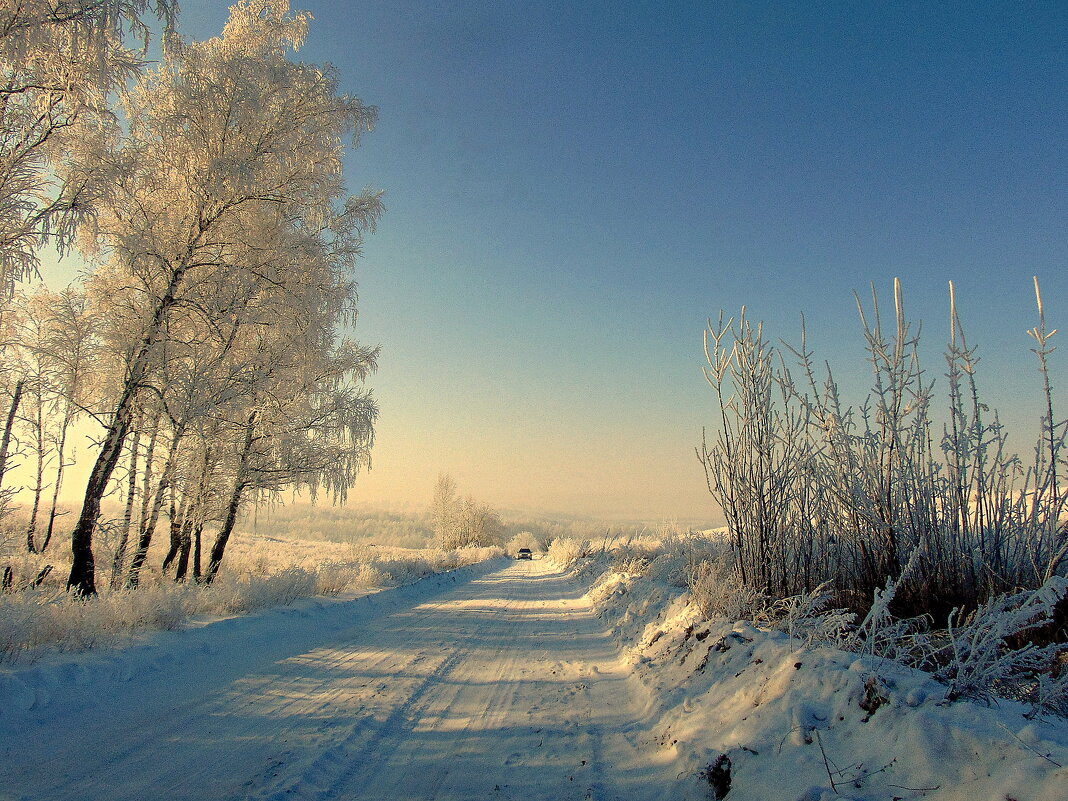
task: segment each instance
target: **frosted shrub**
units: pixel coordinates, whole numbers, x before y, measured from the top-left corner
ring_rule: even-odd
[[[45,600],[32,620],[26,647],[31,648],[51,643],[60,650],[87,650],[108,639],[107,634],[115,632],[114,618],[109,619],[103,611],[112,611],[110,607],[104,610],[95,601],[64,595]]]
[[[0,660],[13,661],[23,651],[36,645],[47,637],[43,631],[52,628],[50,620],[46,622],[46,604],[65,600],[65,594],[58,591],[27,590],[22,592],[0,594]]]
[[[459,567],[480,563],[488,560],[505,556],[505,552],[500,546],[471,546],[459,549],[455,552],[458,563],[456,566]]]
[[[899,578],[888,580],[884,588],[874,590],[872,603],[860,624],[841,638],[840,647],[878,659],[887,659],[921,669],[930,670],[936,667],[935,653],[937,649],[932,643],[931,626],[931,616],[925,615],[901,619],[894,616],[890,609],[902,580],[909,574],[916,561],[912,557]]]
[[[968,615],[953,609],[946,629],[932,629],[930,616],[897,619],[889,610],[900,582],[890,581],[885,589],[876,592],[871,608],[860,624],[838,641],[841,648],[928,671],[948,685],[946,700],[951,701],[961,698],[988,700],[998,695],[1032,703],[1036,709],[1068,715],[1068,672],[1065,668],[1068,654],[1063,643],[1040,646],[1024,641],[1027,634],[1046,627],[1056,620],[1056,606],[1068,596],[1068,580],[1054,576],[1037,590],[1005,594],[993,598]]]
[[[783,632],[792,637],[805,640],[807,645],[819,642],[829,642],[838,643],[852,628],[856,614],[843,609],[829,609],[832,599],[828,584],[823,584],[810,591],[778,600],[766,607],[758,616],[756,622],[766,623],[772,628]]]
[[[317,593],[326,596],[336,596],[348,587],[357,584],[357,578],[360,570],[349,565],[338,563],[328,563],[320,566],[317,575]]]
[[[568,568],[580,559],[589,555],[590,546],[588,540],[580,540],[564,537],[553,539],[548,548],[548,558],[561,568]]]
[[[28,620],[33,615],[24,599],[20,598],[18,604],[9,600],[12,596],[5,594],[0,596],[0,662],[12,660],[23,647],[24,633]]]
[[[460,548],[447,551],[431,551],[421,562],[421,575],[427,575],[433,572],[439,572],[456,569],[470,563],[464,556],[464,552],[473,546],[466,548]]]
[[[183,587],[159,586],[144,588],[138,591],[122,591],[84,600],[55,589],[34,589],[0,595],[0,660],[14,660],[22,652],[45,646],[63,650],[86,650],[145,628],[160,629],[175,629],[186,619],[193,605],[190,601],[191,590]]]
[[[1068,658],[1062,652],[1051,674],[1043,673],[1036,676],[1034,683],[1027,688],[1026,699],[1034,705],[1035,712],[1048,711],[1063,717],[1068,717]]]
[[[645,575],[653,563],[653,552],[655,548],[650,544],[628,542],[617,546],[611,551],[613,559],[613,569],[617,572],[632,575]]]
[[[300,568],[292,568],[270,577],[265,584],[269,595],[270,605],[288,605],[301,598],[310,597],[316,594],[317,582],[316,574]]]
[[[999,685],[1048,672],[1064,644],[1055,644],[1039,647],[1031,643],[1015,648],[1010,641],[1049,622],[1055,605],[1068,594],[1068,580],[1055,576],[1037,590],[1000,596],[981,606],[961,621],[955,620],[956,614],[951,615],[946,635],[948,641],[940,655],[946,664],[934,674],[949,685],[947,699],[969,697],[983,699],[990,698]]]
[[[360,588],[371,588],[384,586],[388,584],[389,577],[376,566],[369,564],[361,564],[353,580],[353,586]]]
[[[297,599],[316,595],[317,574],[300,568],[293,567],[282,571],[265,579],[249,576],[228,582],[225,587],[219,588],[222,604],[221,611],[236,612],[248,612],[279,605],[284,606],[292,604]]]
[[[739,580],[738,569],[726,560],[710,560],[697,564],[689,578],[689,588],[691,601],[705,618],[722,617],[731,621],[752,620],[760,616],[769,605],[769,597],[764,593]]]
[[[449,550],[434,548],[396,551],[392,549],[369,546],[356,546],[351,550],[352,561],[341,561],[322,564],[317,568],[319,593],[336,595],[344,590],[364,589],[410,583],[432,574],[455,569],[504,555],[503,549],[495,546],[478,547],[472,546]]]
[[[85,600],[70,596],[61,588],[47,583],[39,587],[27,587],[23,580],[18,591],[0,592],[0,661],[10,661],[42,647],[64,650],[83,650],[113,642],[143,629],[178,629],[190,616],[244,613],[289,604],[301,598],[409,583],[433,573],[477,563],[504,554],[500,547],[471,547],[448,551],[437,549],[405,549],[384,547],[336,545],[290,541],[269,544],[238,535],[231,556],[235,557],[211,585],[181,584],[166,580],[153,581],[147,574],[137,589],[108,590]],[[27,559],[17,562],[20,577],[38,570],[37,561]],[[323,550],[333,558],[324,561]]]
[[[651,568],[651,574],[678,587],[692,588],[692,583],[698,572],[707,569],[703,566],[708,562],[725,563],[733,558],[729,545],[719,532],[703,533],[675,534],[664,539],[659,552]]]
[[[401,560],[381,561],[372,568],[382,575],[384,584],[391,585],[402,585],[411,583],[434,572],[426,559],[419,559],[412,558]]]
[[[133,630],[144,628],[170,630],[178,628],[188,617],[191,611],[196,608],[196,589],[183,585],[160,584],[141,586],[135,590],[123,590],[100,597],[98,605],[101,611],[111,617],[122,630]]]
[[[1039,325],[1030,331],[1042,378],[1040,430],[1033,457],[1026,462],[1008,451],[1009,434],[996,414],[982,402],[977,379],[978,356],[965,337],[950,285],[950,337],[946,350],[948,398],[940,419],[931,371],[921,365],[918,329],[905,316],[900,284],[894,281],[894,316],[885,326],[875,294],[869,307],[857,300],[872,379],[870,392],[859,408],[846,405],[829,366],[825,370],[807,344],[803,325],[800,346],[779,348],[746,315],[709,325],[706,334],[707,378],[717,398],[718,428],[715,440],[698,448],[711,492],[725,514],[737,581],[777,599],[809,592],[828,581],[836,603],[864,612],[877,589],[900,577],[911,559],[915,566],[896,589],[897,610],[914,615],[929,614],[941,624],[955,607],[972,609],[1000,594],[1022,588],[1036,589],[1052,576],[1065,575],[1068,543],[1063,533],[1068,504],[1064,469],[1068,421],[1056,419],[1050,377],[1054,330],[1048,329],[1036,278]]]

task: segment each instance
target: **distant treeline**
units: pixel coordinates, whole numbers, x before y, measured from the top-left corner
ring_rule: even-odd
[[[435,542],[434,520],[430,511],[382,509],[368,506],[320,506],[303,503],[251,508],[239,524],[239,529],[270,537],[320,540],[332,542],[375,543],[408,547],[422,547]],[[531,532],[544,547],[554,539],[563,537],[576,538],[613,537],[626,538],[656,532],[657,524],[605,522],[585,519],[561,520],[519,513],[510,513],[501,517],[500,544],[505,544],[520,532]]]

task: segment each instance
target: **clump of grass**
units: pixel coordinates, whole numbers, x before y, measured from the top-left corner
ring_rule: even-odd
[[[562,568],[570,567],[579,560],[589,556],[591,552],[591,545],[588,540],[565,537],[558,537],[549,544],[547,553],[549,559]]]

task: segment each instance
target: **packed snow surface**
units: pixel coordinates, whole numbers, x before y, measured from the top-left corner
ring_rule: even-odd
[[[306,799],[635,798],[647,779],[624,733],[638,716],[627,672],[612,641],[578,586],[546,561],[493,561],[349,602],[306,602],[298,607],[164,635],[140,649],[8,673],[0,731],[0,799]]]
[[[133,647],[54,657],[0,671],[0,800],[15,799],[530,799],[623,801],[709,799],[729,785],[728,800],[860,799],[1065,800],[1068,788],[1068,733],[1062,720],[1027,720],[1015,705],[989,709],[972,703],[939,704],[939,686],[922,673],[866,664],[855,655],[819,648],[744,624],[699,622],[678,589],[609,571],[594,585],[543,560],[495,560],[360,598],[306,600],[293,607],[148,635]]]

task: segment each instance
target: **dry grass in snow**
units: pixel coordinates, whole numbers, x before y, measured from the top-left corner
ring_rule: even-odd
[[[689,779],[671,792],[681,801],[700,799],[830,801],[1025,799],[1061,801],[1068,786],[1068,720],[1050,711],[1067,684],[1045,660],[1046,673],[1013,672],[1008,662],[1025,661],[1038,650],[1004,642],[1010,631],[1023,632],[1063,594],[1066,587],[1055,581],[1038,596],[1007,597],[961,622],[957,632],[926,632],[926,648],[943,650],[940,674],[918,670],[888,657],[892,638],[902,647],[897,656],[907,659],[908,626],[901,627],[889,616],[857,623],[849,613],[823,607],[814,593],[773,602],[748,595],[737,602],[728,599],[741,588],[714,560],[709,571],[694,570],[696,553],[714,557],[722,543],[711,537],[610,549],[577,563],[575,572],[593,586],[588,595],[651,696],[648,722],[655,747]],[[1033,693],[1024,701],[1005,700],[998,691],[1029,686]],[[710,603],[751,618],[740,620],[706,612]],[[686,586],[686,573],[706,595],[698,599]],[[912,643],[921,634],[912,626]],[[970,693],[960,692],[971,681]]]
[[[110,589],[102,582],[100,595],[83,601],[68,594],[63,586],[69,565],[56,564],[39,587],[21,586],[0,594],[0,662],[31,657],[42,648],[68,651],[83,650],[122,639],[145,629],[176,629],[192,617],[233,615],[291,603],[310,596],[359,593],[410,583],[430,574],[443,572],[502,555],[501,548],[464,548],[451,551],[280,539],[237,533],[230,544],[223,570],[212,585],[178,584],[156,572],[146,570],[137,589]],[[58,548],[47,556],[12,554],[4,561],[13,565],[16,576],[35,576],[58,555]]]

